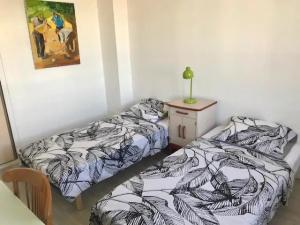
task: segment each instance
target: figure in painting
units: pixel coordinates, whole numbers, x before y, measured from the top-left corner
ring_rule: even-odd
[[[64,27],[64,21],[62,17],[56,12],[53,12],[53,16],[51,20],[53,21],[56,27],[56,32],[58,35],[60,42],[64,42],[64,37],[62,32],[61,32]]]
[[[42,29],[44,26],[46,22],[43,16],[42,15],[38,15],[40,16],[33,17],[32,21],[34,29],[34,31],[32,32],[36,45],[38,58],[39,57],[44,59],[45,57],[45,42],[43,33]]]
[[[73,31],[73,27],[70,23],[66,23],[67,24],[69,24],[69,27],[65,26],[65,23],[63,17],[56,12],[53,12],[53,15],[51,21],[55,24],[56,28],[56,32],[58,36],[60,42],[61,44],[62,42],[65,53],[64,51],[64,55],[68,60],[70,57],[69,51],[70,52],[71,50],[72,54],[75,50],[75,45],[73,42],[74,38],[75,38]]]

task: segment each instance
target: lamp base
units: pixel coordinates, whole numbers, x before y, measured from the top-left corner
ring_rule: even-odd
[[[188,99],[184,99],[184,103],[187,104],[193,104],[197,103],[197,99],[193,98],[186,98]]]

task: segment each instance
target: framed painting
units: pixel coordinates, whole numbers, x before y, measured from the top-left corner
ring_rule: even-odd
[[[32,52],[34,64],[36,69],[40,69],[52,67],[56,67],[69,65],[80,64],[80,58],[78,40],[75,12],[74,3],[68,3],[36,0],[25,0],[25,5]]]

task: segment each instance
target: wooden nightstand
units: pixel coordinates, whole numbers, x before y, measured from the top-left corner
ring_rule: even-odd
[[[189,143],[196,138],[204,134],[214,127],[216,122],[216,111],[217,101],[204,99],[198,99],[198,102],[195,104],[185,104],[182,99],[180,100],[176,100],[166,103],[169,107],[169,130],[170,144],[184,146]]]

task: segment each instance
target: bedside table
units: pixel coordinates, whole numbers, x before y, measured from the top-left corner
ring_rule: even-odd
[[[216,123],[216,111],[217,101],[204,99],[198,99],[198,102],[195,104],[185,104],[182,99],[180,100],[176,100],[166,103],[169,107],[169,130],[170,144],[181,146],[184,146],[189,143],[196,138],[204,134],[214,127]]]

